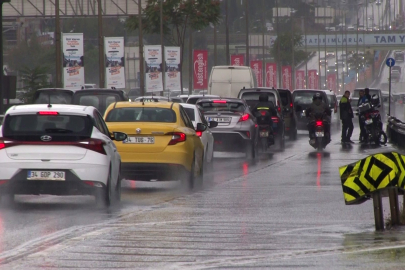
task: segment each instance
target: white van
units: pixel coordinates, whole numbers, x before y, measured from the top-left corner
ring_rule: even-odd
[[[248,89],[257,87],[256,77],[253,71],[250,67],[244,66],[214,66],[211,71],[208,86],[208,93],[213,95],[217,95],[223,97],[228,97],[237,98],[240,91],[244,87]]]

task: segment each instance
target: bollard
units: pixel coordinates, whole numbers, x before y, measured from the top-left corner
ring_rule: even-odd
[[[399,221],[400,216],[398,198],[398,189],[395,187],[391,187],[393,188],[389,188],[388,191],[390,206],[391,218],[391,222],[392,226],[399,225],[400,223],[400,219]]]
[[[374,192],[372,196],[373,196],[374,215],[375,219],[375,227],[377,231],[381,231],[384,230],[384,222],[383,215],[382,198],[381,193],[378,189],[378,191]]]

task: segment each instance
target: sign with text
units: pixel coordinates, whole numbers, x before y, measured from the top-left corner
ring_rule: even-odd
[[[106,68],[105,72],[106,76],[106,85],[105,87],[109,88],[114,87],[118,89],[121,88],[125,88],[125,63],[124,56],[125,52],[124,41],[124,37],[104,37],[105,62]]]
[[[207,71],[208,63],[207,65],[208,57],[208,51],[206,50],[194,50],[193,55],[193,63],[194,63],[193,67],[194,71],[193,86],[194,89],[202,89],[204,90],[208,88],[208,82]]]
[[[62,36],[63,65],[63,88],[69,88],[80,89],[85,84],[84,69],[84,60],[83,37],[83,33],[63,33]]]
[[[237,55],[231,55],[231,65],[234,66],[244,66],[244,56],[243,54],[239,54]]]
[[[336,92],[336,81],[337,77],[336,73],[332,73],[327,75],[327,88],[333,91],[334,92]]]
[[[180,47],[164,47],[165,69],[165,90],[177,90],[181,89],[180,78]]]
[[[308,88],[311,89],[318,89],[319,87],[319,79],[318,75],[317,70],[308,70]]]
[[[282,86],[284,89],[288,89],[291,90],[292,84],[292,70],[291,66],[282,66]]]
[[[295,83],[295,89],[302,89],[306,88],[305,85],[305,71],[303,70],[296,70]]]
[[[145,82],[146,92],[159,92],[163,91],[162,68],[162,53],[160,45],[149,45],[144,47],[144,56],[146,68],[145,75]]]
[[[272,87],[277,88],[277,67],[276,63],[266,63],[266,87]]]
[[[257,85],[257,87],[263,87],[263,80],[262,71],[263,73],[262,65],[262,61],[254,60],[255,61],[250,61],[250,66],[252,69],[256,77]]]

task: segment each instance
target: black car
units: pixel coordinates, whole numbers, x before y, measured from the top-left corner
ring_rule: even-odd
[[[289,136],[290,140],[294,140],[298,137],[297,136],[296,113],[294,109],[293,99],[291,91],[288,89],[277,89],[280,95],[283,108],[283,113],[285,125],[285,131],[288,136]]]
[[[326,94],[324,90],[312,89],[297,89],[293,91],[293,104],[296,114],[297,123],[297,128],[301,130],[307,130],[307,122],[308,122],[307,118],[305,114],[305,110],[311,105],[313,101],[313,97],[315,93],[320,93],[322,97],[322,101],[326,104],[329,104],[329,102]]]
[[[120,101],[128,101],[128,97],[125,91],[121,89],[92,88],[90,89],[74,89],[52,88],[42,88],[44,89],[39,89],[35,92],[32,103],[37,104],[71,104],[88,106],[92,106],[96,108],[103,115],[108,106],[112,103]]]

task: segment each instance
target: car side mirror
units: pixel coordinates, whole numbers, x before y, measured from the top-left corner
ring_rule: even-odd
[[[118,141],[122,141],[126,140],[128,136],[127,135],[126,133],[120,132],[113,132],[113,135],[111,137],[112,140]]]
[[[214,128],[218,126],[218,122],[214,121],[210,121],[209,124],[209,128]]]
[[[207,126],[205,124],[201,123],[197,123],[197,126],[196,131],[198,131],[202,132],[206,130],[207,128]]]

